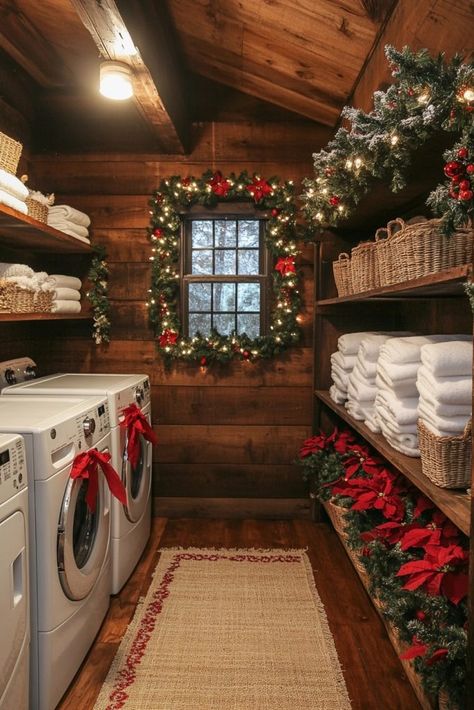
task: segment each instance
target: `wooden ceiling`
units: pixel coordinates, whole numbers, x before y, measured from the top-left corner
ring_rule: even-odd
[[[138,149],[154,145],[169,153],[187,152],[189,127],[197,117],[199,87],[205,86],[208,99],[207,118],[220,112],[219,100],[226,95],[255,97],[254,105],[275,106],[275,116],[306,119],[331,128],[337,124],[341,109],[350,97],[384,23],[398,0],[42,0],[0,0],[0,47],[30,76],[34,86],[45,145],[54,143],[55,130],[79,138],[86,128],[93,141],[113,140],[115,133],[126,133],[130,144]],[[127,61],[134,75],[136,101],[122,105],[112,104],[97,96],[98,67],[102,58]]]

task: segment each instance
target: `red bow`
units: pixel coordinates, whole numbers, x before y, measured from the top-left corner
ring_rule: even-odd
[[[127,456],[133,468],[136,468],[139,460],[140,450],[140,434],[154,445],[158,444],[156,435],[148,422],[147,418],[136,404],[132,404],[123,410],[124,419],[120,424],[121,428],[126,428],[127,432]]]
[[[287,257],[285,258],[279,258],[275,266],[275,270],[279,271],[282,277],[283,277],[289,274],[296,273],[295,262],[294,257]]]
[[[81,478],[88,479],[88,486],[86,496],[86,502],[91,512],[95,511],[98,488],[98,467],[99,465],[106,479],[111,492],[122,504],[126,505],[126,491],[117,473],[110,463],[111,455],[107,452],[100,452],[95,448],[78,454],[74,459],[70,473],[70,477],[73,479]]]

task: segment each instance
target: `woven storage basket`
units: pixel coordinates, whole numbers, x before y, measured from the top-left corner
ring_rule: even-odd
[[[446,691],[443,689],[439,691],[438,702],[438,710],[461,710],[461,708],[456,704],[452,702],[449,702],[449,697]]]
[[[35,292],[34,304],[34,308],[35,312],[51,312],[52,308],[53,298],[53,291],[47,291],[39,290]]]
[[[448,488],[467,488],[471,481],[471,447],[472,443],[471,420],[467,423],[463,434],[456,436],[449,436],[439,437],[433,434],[424,424],[420,418],[418,422],[419,444],[423,474],[439,487]]]
[[[387,247],[391,264],[390,280],[389,285],[402,282],[408,280],[408,275],[407,260],[405,246],[403,239],[403,230],[405,227],[405,223],[401,218],[397,218],[387,223],[388,241]]]
[[[47,222],[48,214],[49,207],[41,203],[38,200],[27,197],[25,201],[27,205],[28,211],[28,215],[38,221],[45,223]]]
[[[35,311],[34,298],[35,300],[35,291],[23,288],[22,288],[16,284],[10,284],[13,288],[9,289],[7,297],[6,310],[11,313],[30,313]]]
[[[353,294],[352,279],[352,273],[350,255],[344,252],[340,254],[337,260],[333,262],[333,271],[336,288],[337,288],[338,296],[344,296]]]
[[[347,512],[347,509],[340,506],[336,505],[330,501],[326,501],[325,508],[327,513],[335,529],[341,537],[345,538],[346,536],[345,530],[346,524],[344,517],[344,513]]]
[[[20,142],[16,141],[0,131],[0,168],[15,175],[21,155],[23,147]]]
[[[11,304],[14,292],[15,292],[16,288],[15,284],[4,279],[0,279],[0,311],[7,312],[11,312]]]
[[[376,253],[377,243],[370,241],[358,245],[351,250],[351,264],[352,284],[353,292],[357,293],[377,288],[380,284],[378,265],[376,259]]]
[[[379,282],[379,286],[387,286],[405,280],[405,270],[401,256],[397,248],[397,241],[399,233],[404,225],[402,220],[397,219],[389,222],[385,228],[380,228],[376,231],[375,238],[375,251],[376,271]]]

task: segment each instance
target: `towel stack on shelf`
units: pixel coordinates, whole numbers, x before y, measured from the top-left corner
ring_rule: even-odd
[[[88,227],[89,228],[91,221],[88,215],[68,205],[56,205],[49,208],[48,219],[48,225],[58,230],[70,235],[83,242],[90,243]]]
[[[53,300],[51,310],[53,313],[76,314],[81,312],[81,305],[80,301],[81,297],[80,291],[82,284],[81,280],[75,277],[64,275],[55,275],[48,276],[42,286],[43,291],[53,291]]]
[[[419,417],[428,429],[437,436],[457,436],[462,434],[472,412],[472,368],[473,350],[472,343],[464,339],[454,341],[425,345],[421,349],[421,366],[418,371],[417,386],[420,395],[418,411]]]
[[[386,334],[373,333],[368,335],[361,341],[354,367],[349,377],[346,408],[355,419],[372,421],[375,413],[374,404],[377,391],[375,380],[378,356],[380,347],[390,336]],[[376,430],[373,426],[369,426],[372,430]]]
[[[355,364],[360,344],[363,339],[371,333],[363,332],[345,334],[339,337],[338,342],[338,350],[331,355],[331,376],[333,383],[329,391],[330,396],[337,404],[343,404],[347,399],[348,393],[349,377]]]
[[[0,204],[3,204],[21,213],[26,214],[28,213],[26,202],[29,193],[28,189],[21,180],[14,175],[0,168]]]

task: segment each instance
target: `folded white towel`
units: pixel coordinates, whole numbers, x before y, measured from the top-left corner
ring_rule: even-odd
[[[399,434],[393,433],[383,420],[380,420],[381,429],[384,436],[391,444],[395,449],[395,442],[398,444],[411,449],[418,449],[418,435],[413,433],[405,433]]]
[[[14,175],[0,168],[0,188],[24,203],[30,191],[21,180]]]
[[[447,418],[454,416],[470,416],[472,412],[472,403],[464,404],[445,404],[437,400],[433,397],[428,399],[425,395],[421,395],[419,401],[419,407],[423,402],[423,407],[432,415]]]
[[[10,193],[4,190],[0,189],[0,203],[5,205],[21,213],[26,214],[28,211],[26,203],[14,196]]]
[[[344,382],[348,383],[349,374],[351,374],[349,372],[341,368],[338,365],[334,364],[331,367],[331,373],[332,375],[336,375]],[[346,386],[347,388],[347,383]]]
[[[413,363],[407,363],[399,364],[391,362],[381,355],[379,358],[377,365],[377,372],[381,374],[386,382],[395,386],[397,382],[411,379],[416,380],[417,373],[420,365],[420,361]]]
[[[55,289],[48,289],[53,291],[53,299],[55,300],[76,301],[80,301],[81,297],[81,293],[77,290],[63,287],[59,287]],[[47,288],[43,290],[48,290]]]
[[[350,372],[355,364],[357,359],[355,355],[345,355],[339,351],[334,352],[336,353],[332,353],[330,359],[332,364],[336,364],[341,368]]]
[[[53,288],[62,287],[80,290],[82,286],[82,282],[79,278],[71,276],[58,274],[54,274],[49,276],[47,281]]]
[[[472,342],[458,341],[450,341],[452,342],[439,343],[422,346],[421,351],[421,362],[436,376],[444,376],[467,375],[472,374],[473,348]]]
[[[34,272],[33,278],[34,277],[38,284],[42,284],[46,282],[47,280],[49,275],[45,272]]]
[[[421,346],[432,343],[456,340],[468,340],[470,336],[460,335],[432,335],[428,336],[412,336],[396,338],[392,338],[380,347],[380,355],[385,357],[391,362],[400,364],[419,361],[421,357],[420,352]]]
[[[346,400],[346,398],[344,394],[341,390],[339,390],[337,386],[333,384],[330,388],[329,390],[329,394],[331,398],[335,403],[339,404],[343,404]]]
[[[342,352],[345,355],[356,355],[358,351],[361,342],[366,336],[373,334],[370,332],[358,332],[354,333],[348,333],[343,335],[339,337],[338,342],[338,350]]]
[[[388,382],[384,379],[384,374],[382,373],[377,373],[376,380],[376,385],[378,389],[389,394],[395,395],[401,399],[406,398],[412,398],[417,396],[418,392],[415,379],[398,380],[396,383]]]
[[[65,234],[67,234],[73,237],[79,241],[89,244],[91,243],[89,238],[85,237],[79,235],[71,229],[59,227],[59,226],[49,224],[50,227],[53,227],[59,231],[60,231]]]
[[[360,349],[359,354],[353,371],[353,373],[355,369],[364,379],[369,380],[375,382],[375,378],[376,374],[377,366],[376,362],[372,362],[367,360],[362,360]]]
[[[358,402],[367,402],[374,403],[377,392],[377,388],[373,385],[362,382],[357,378],[350,375],[347,389],[348,395],[348,399]]]
[[[380,348],[391,336],[387,334],[372,334],[367,336],[360,342],[359,355],[363,360],[374,363],[376,362],[379,356],[379,352]]]
[[[348,400],[345,404],[346,409],[351,416],[358,420],[363,421],[373,414],[373,406],[364,406],[364,403],[360,403],[353,401]]]
[[[77,236],[85,238],[88,238],[89,234],[88,229],[82,225],[76,224],[67,220],[56,218],[58,217],[48,215],[47,223],[50,226],[61,231]]]
[[[381,428],[377,412],[375,408],[373,410],[364,422],[367,427],[374,433],[381,433]]]
[[[73,314],[81,312],[81,303],[77,301],[67,300],[53,300],[51,311],[54,313],[69,313]]]
[[[359,362],[356,362],[356,364],[349,376],[353,378],[354,382],[358,382],[362,384],[375,387],[375,377],[368,377],[363,371]]]
[[[443,403],[469,405],[472,400],[472,376],[434,377],[432,374],[425,366],[421,366],[418,373],[417,386],[421,396],[425,397],[425,393],[429,393],[428,399],[434,398]]]
[[[443,429],[441,429],[436,426],[431,423],[433,422],[428,421],[422,417],[420,417],[427,429],[437,436],[440,437],[446,437],[461,436],[464,432],[465,425],[461,428],[455,431],[451,431]]]
[[[382,407],[389,412],[392,419],[400,425],[412,424],[416,424],[418,416],[418,397],[401,399],[386,391],[378,391],[375,402],[375,407]]]
[[[87,228],[90,226],[91,221],[88,215],[68,205],[55,205],[50,207],[49,214],[58,218],[69,221]]]
[[[459,433],[463,431],[467,422],[471,415],[464,415],[454,416],[447,418],[434,415],[431,410],[420,403],[419,408],[419,417],[439,430]]]
[[[348,376],[341,377],[336,371],[332,370],[331,375],[333,382],[338,388],[342,392],[346,394],[348,385]]]
[[[417,444],[414,446],[410,446],[400,442],[392,438],[385,436],[389,444],[396,450],[410,457],[415,458],[420,458],[420,451]]]
[[[417,434],[417,422],[402,425],[397,423],[388,410],[378,404],[376,409],[381,426],[385,426],[393,435],[412,434]]]
[[[0,263],[0,277],[5,278],[11,276],[30,276],[30,277],[34,275],[34,270],[30,267],[25,264],[11,263]]]

